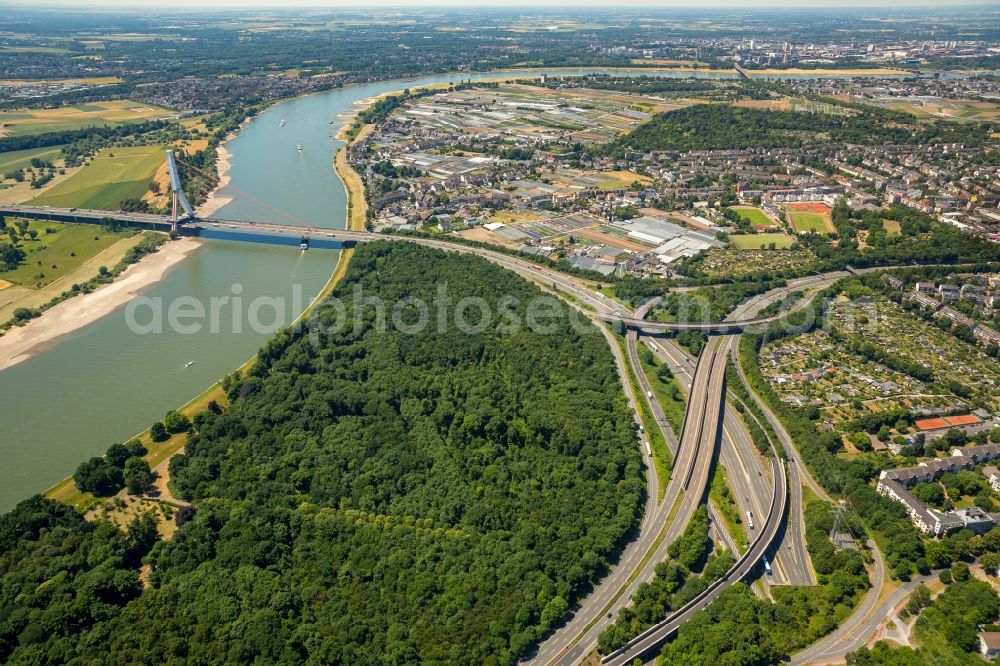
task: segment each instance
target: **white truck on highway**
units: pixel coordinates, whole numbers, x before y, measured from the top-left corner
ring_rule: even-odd
[[[748,525],[750,529],[754,529],[754,524],[752,512],[748,510],[746,513],[748,522]]]

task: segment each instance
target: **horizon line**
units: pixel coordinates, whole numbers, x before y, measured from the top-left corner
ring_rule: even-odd
[[[942,7],[939,0],[824,0],[804,8],[795,0],[766,0],[762,3],[754,0],[706,0],[706,6],[693,8],[684,0],[624,0],[614,8],[608,7],[605,0],[545,0],[541,3],[530,0],[489,0],[474,4],[458,0],[432,0],[428,2],[417,2],[413,0],[372,0],[362,3],[358,0],[340,3],[335,0],[296,0],[296,4],[283,4],[274,0],[177,0],[153,0],[139,6],[132,0],[0,0],[0,8],[37,9],[69,9],[83,13],[117,10],[127,13],[138,13],[151,10],[240,11],[284,11],[325,9],[370,12],[375,10],[474,9],[526,9],[541,10],[579,8],[582,4],[588,9],[603,9],[609,12],[619,11],[623,8],[653,11],[678,11],[693,13],[717,10],[792,10],[802,13],[818,10],[886,10],[931,9],[952,11],[965,8],[993,8],[1000,11],[1000,0],[961,0],[958,4]]]

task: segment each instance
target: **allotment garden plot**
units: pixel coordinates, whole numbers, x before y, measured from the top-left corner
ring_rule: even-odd
[[[827,316],[829,331],[817,330],[764,345],[760,355],[761,371],[785,403],[818,406],[827,425],[834,426],[867,413],[904,409],[918,416],[952,413],[982,406],[993,412],[998,408],[997,394],[1000,389],[1000,366],[979,348],[964,342],[911,314],[890,300],[880,297],[867,301],[850,300],[842,295],[830,304]],[[866,353],[864,346],[877,350],[874,354]]]

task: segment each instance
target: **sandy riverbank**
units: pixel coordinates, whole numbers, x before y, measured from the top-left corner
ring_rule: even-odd
[[[231,179],[228,173],[231,167],[232,154],[226,147],[226,143],[236,135],[232,134],[216,148],[217,156],[216,165],[219,181],[217,187],[207,196],[206,201],[196,210],[198,217],[209,217],[223,207],[232,202],[233,197],[221,195],[220,191],[228,185]]]
[[[776,69],[746,70],[751,77],[781,77],[786,76],[833,77],[871,77],[894,76],[913,76],[912,72],[900,69],[888,68],[874,68],[868,69],[864,68],[850,69],[815,69],[790,68],[786,69]]]
[[[198,248],[202,242],[192,238],[182,238],[168,243],[155,253],[147,256],[121,273],[113,282],[91,293],[69,299],[49,309],[40,317],[31,321],[27,325],[13,328],[0,338],[0,371],[29,359],[53,345],[62,337],[109,314],[125,304],[141,292],[161,279],[168,270]]]

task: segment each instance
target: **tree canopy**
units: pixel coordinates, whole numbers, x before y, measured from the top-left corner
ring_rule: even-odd
[[[453,303],[466,296],[483,297],[491,307],[490,324],[478,333],[462,333],[452,325],[410,336],[391,327],[381,331],[368,309],[360,327],[311,334],[309,327],[280,334],[264,347],[250,376],[229,382],[231,405],[199,414],[184,453],[170,463],[172,488],[198,508],[168,541],[157,542],[144,561],[150,565],[149,586],[140,593],[134,555],[149,543],[148,525],[138,524],[125,535],[108,525],[84,523],[74,511],[52,507],[38,519],[28,507],[0,522],[0,542],[7,543],[0,576],[15,576],[26,564],[41,570],[22,589],[33,589],[65,567],[52,541],[86,543],[98,532],[107,538],[106,548],[72,553],[82,576],[98,572],[121,582],[92,610],[89,589],[36,603],[41,613],[77,613],[66,636],[29,627],[32,610],[0,579],[10,625],[2,635],[11,661],[56,662],[106,660],[109,654],[136,662],[431,663],[513,664],[585,592],[614,559],[636,526],[645,499],[640,453],[608,345],[599,333],[576,330],[566,318],[554,319],[550,332],[500,328],[503,296],[517,299],[509,309],[523,318],[530,300],[543,294],[518,277],[477,258],[400,243],[374,243],[358,249],[336,297],[348,297],[356,286],[391,305],[404,295],[431,301],[439,284],[446,284]],[[319,319],[325,322],[336,308],[324,306]]]

